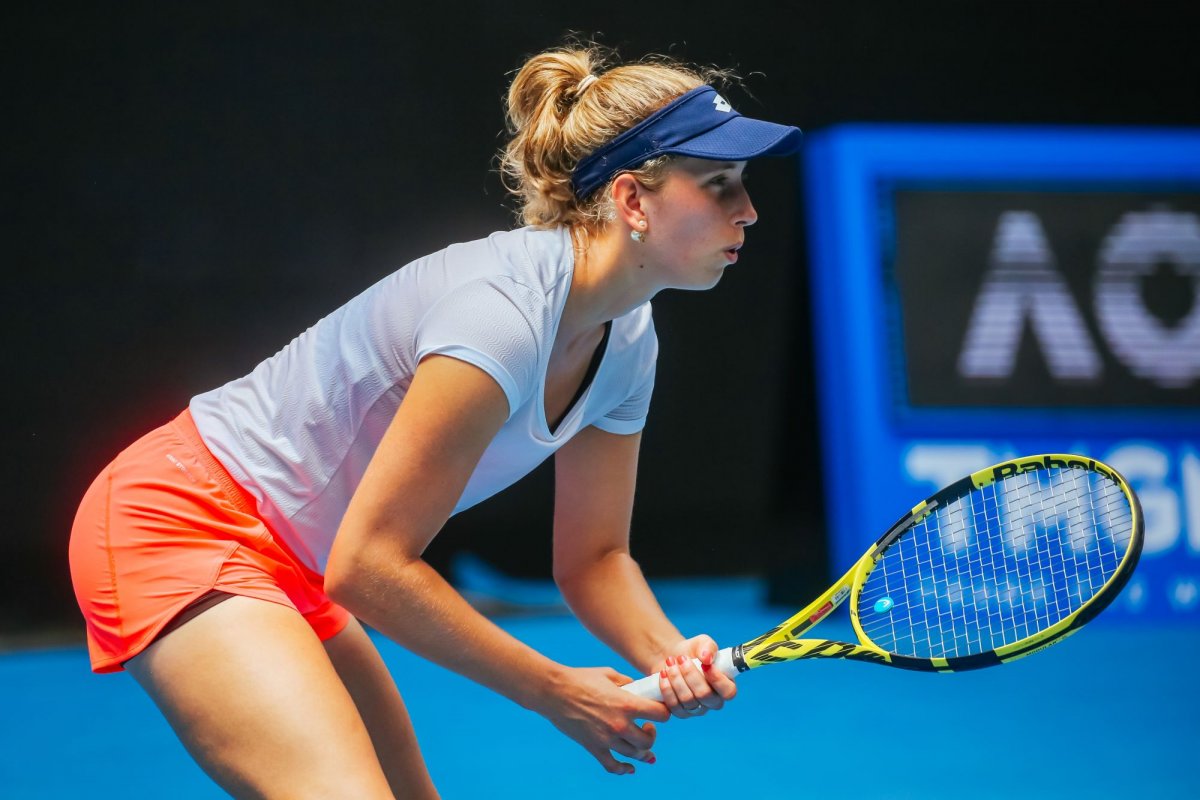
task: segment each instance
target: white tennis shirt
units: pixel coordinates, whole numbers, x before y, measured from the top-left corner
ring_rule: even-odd
[[[567,229],[520,228],[450,247],[409,263],[326,316],[246,376],[191,399],[190,409],[204,442],[229,472],[257,501],[261,516],[305,564],[323,574],[334,538],[349,501],[408,388],[420,359],[438,353],[472,363],[494,378],[508,398],[509,417],[480,460],[453,512],[475,505],[523,477],[581,429],[590,425],[618,434],[635,433],[643,428],[653,387],[658,346],[648,302],[613,321],[605,353],[590,386],[552,434],[545,417],[544,388],[547,365],[572,278],[575,258]]]

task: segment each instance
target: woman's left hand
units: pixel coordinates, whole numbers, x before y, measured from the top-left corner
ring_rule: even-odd
[[[681,718],[691,718],[704,715],[710,710],[717,710],[736,695],[737,689],[735,682],[719,670],[710,668],[718,651],[717,643],[709,636],[701,635],[680,642],[670,649],[659,669],[659,684],[663,699],[672,715]],[[701,662],[699,667],[692,661],[693,657]]]

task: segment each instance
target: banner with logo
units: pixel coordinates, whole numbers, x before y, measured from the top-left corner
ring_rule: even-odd
[[[1143,501],[1147,530],[1143,561],[1116,608],[1137,617],[1200,620],[1200,131],[892,126],[842,126],[810,136],[805,165],[827,506],[834,569],[851,562],[907,508],[951,480],[1005,458],[1043,452],[1076,452],[1103,460],[1124,473]]]

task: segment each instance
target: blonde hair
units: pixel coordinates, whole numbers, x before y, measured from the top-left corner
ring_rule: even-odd
[[[733,76],[728,71],[695,68],[657,55],[636,62],[611,66],[617,59],[615,52],[591,42],[570,44],[533,56],[518,70],[507,92],[507,121],[510,140],[499,156],[501,175],[506,187],[518,200],[518,216],[524,225],[579,225],[593,231],[612,217],[611,204],[606,185],[585,199],[575,196],[571,181],[572,172],[581,159],[682,94],[707,83],[726,82]],[[651,189],[661,184],[671,155],[650,160],[631,173]]]

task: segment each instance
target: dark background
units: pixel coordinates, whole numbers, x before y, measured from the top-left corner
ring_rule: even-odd
[[[736,69],[748,80],[730,99],[742,112],[816,129],[846,121],[1196,125],[1200,60],[1184,3],[918,2],[671,3],[597,6],[519,3],[117,4],[88,8],[51,3],[4,11],[0,64],[4,78],[3,177],[6,475],[0,546],[0,636],[79,627],[67,576],[66,541],[76,502],[95,472],[136,435],[176,414],[193,394],[244,373],[342,301],[414,257],[513,223],[493,162],[503,129],[501,99],[510,74],[528,55],[558,43],[567,31],[585,32],[633,57],[651,51]],[[751,190],[761,215],[740,261],[716,290],[703,294],[666,293],[655,304],[661,351],[658,387],[644,443],[634,549],[650,574],[766,574],[775,599],[785,599],[826,572],[808,311],[803,202],[793,161],[754,164]],[[549,563],[550,487],[546,471],[453,521],[428,554],[443,569],[456,549],[472,550],[513,575],[546,575]]]

